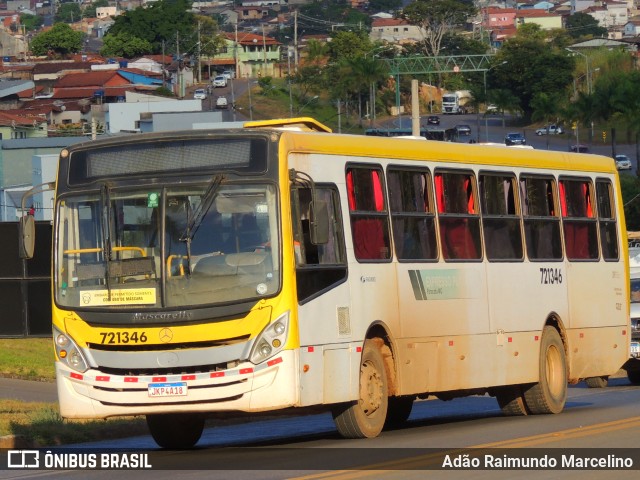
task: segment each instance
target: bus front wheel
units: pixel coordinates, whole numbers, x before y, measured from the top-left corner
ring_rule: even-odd
[[[567,382],[566,357],[563,342],[557,330],[551,326],[545,326],[543,331],[540,348],[539,369],[539,382],[525,389],[524,395],[527,408],[533,414],[561,413],[566,402],[568,389]]]
[[[187,449],[193,447],[201,437],[204,427],[205,420],[204,416],[196,414],[159,414],[155,415],[147,415],[146,419],[149,430],[154,440],[160,447],[168,449]]]
[[[360,366],[359,391],[359,400],[336,406],[332,412],[335,424],[340,434],[346,438],[372,438],[378,436],[384,427],[388,408],[387,380],[383,357],[380,349],[383,343],[380,338],[365,340]]]

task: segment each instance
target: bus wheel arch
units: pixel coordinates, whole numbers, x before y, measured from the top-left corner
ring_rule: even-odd
[[[568,377],[566,343],[559,330],[559,324],[554,325],[548,322],[543,330],[540,342],[539,367],[539,377],[538,382],[524,388],[524,397],[527,410],[533,414],[560,413],[564,408],[566,402],[568,390]]]

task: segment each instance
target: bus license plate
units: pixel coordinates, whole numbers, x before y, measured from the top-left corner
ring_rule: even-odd
[[[631,342],[631,356],[636,357],[640,357],[640,342]]]
[[[148,393],[149,397],[162,397],[185,396],[187,395],[187,390],[188,388],[186,382],[176,382],[174,383],[154,383],[148,384]]]

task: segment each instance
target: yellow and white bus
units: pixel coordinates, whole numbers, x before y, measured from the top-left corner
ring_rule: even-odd
[[[339,434],[352,438],[377,436],[384,427],[406,421],[415,399],[490,393],[508,415],[559,413],[565,406],[568,384],[584,379],[603,379],[616,372],[629,357],[629,295],[627,243],[618,176],[613,160],[601,156],[405,139],[334,134],[310,118],[245,123],[245,128],[138,135],[88,142],[61,151],[55,197],[53,269],[53,333],[59,401],[63,418],[98,418],[145,414],[152,436],[161,447],[187,448],[199,441],[207,414],[214,412],[254,412],[324,406],[332,411]],[[28,245],[32,240],[27,218],[24,230]]]

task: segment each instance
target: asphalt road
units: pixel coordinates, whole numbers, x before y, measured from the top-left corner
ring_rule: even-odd
[[[421,124],[425,127],[448,129],[460,125],[468,125],[471,130],[471,134],[462,136],[457,140],[462,143],[473,141],[483,143],[487,142],[504,144],[505,135],[509,132],[520,132],[525,136],[527,143],[537,149],[569,152],[571,146],[577,144],[586,145],[591,153],[612,157],[614,153],[614,148],[610,142],[610,132],[606,132],[608,141],[602,141],[602,131],[591,131],[587,128],[579,128],[577,138],[574,131],[570,130],[560,135],[545,135],[539,136],[535,134],[535,128],[531,127],[513,126],[514,119],[507,115],[504,120],[501,115],[491,115],[486,117],[474,114],[458,115],[446,115],[438,114],[440,121],[440,126],[426,125],[426,115],[421,117]],[[625,154],[631,159],[632,169],[623,173],[637,174],[638,168],[638,161],[635,144],[624,143],[625,139],[620,131],[615,147],[615,154]],[[390,128],[411,128],[411,119],[409,115],[387,119],[385,123]]]
[[[26,402],[41,402],[54,403],[58,401],[57,391],[55,383],[47,382],[20,380],[22,379],[0,378],[0,398],[18,400]]]

